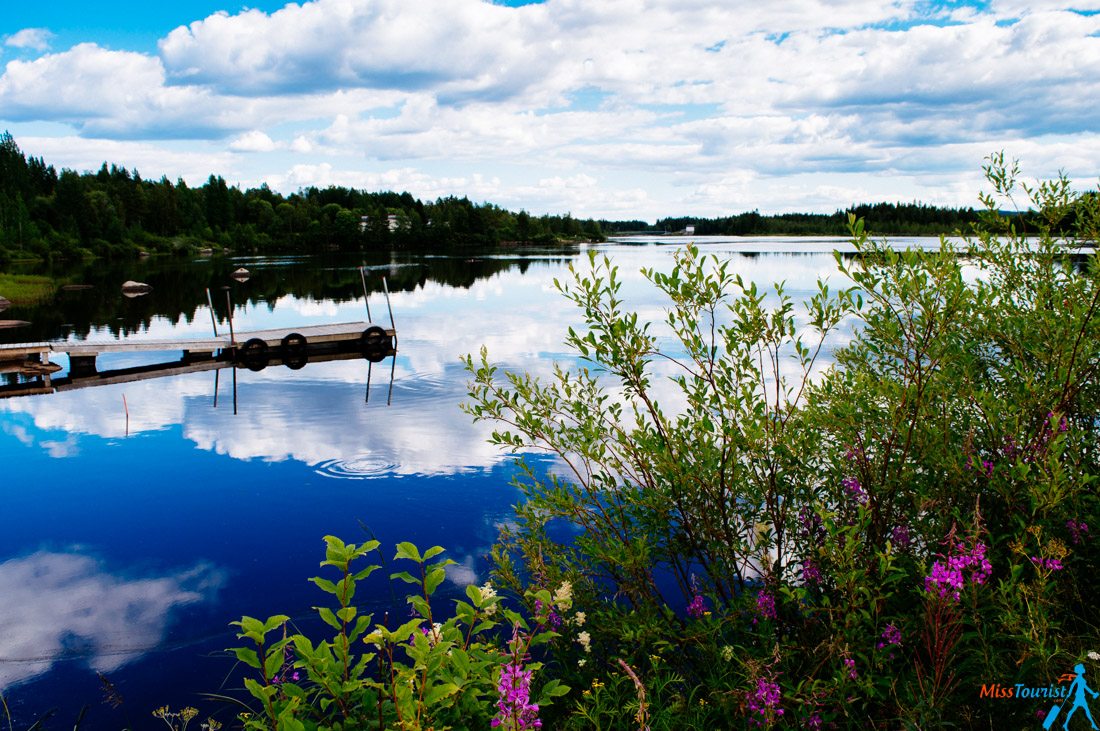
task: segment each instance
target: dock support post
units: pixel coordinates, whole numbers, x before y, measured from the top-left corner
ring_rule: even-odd
[[[235,349],[236,345],[233,324],[233,312],[229,287],[224,287],[226,294],[228,310],[228,320],[230,331],[230,346]]]
[[[371,317],[369,305],[369,295],[366,281],[365,272],[366,267],[364,265],[359,267],[364,295],[364,300],[366,308],[368,324],[371,321]]]
[[[210,314],[212,322],[213,332],[216,339],[218,336],[215,314],[211,296],[210,289],[206,287],[206,293],[210,310]]]
[[[391,323],[391,327],[396,333],[396,327],[395,327],[388,289],[388,285],[385,276],[383,276],[382,281],[388,310]]]
[[[80,355],[78,356],[70,354],[69,372],[71,377],[78,377],[91,376],[97,374],[96,361],[97,355]]]

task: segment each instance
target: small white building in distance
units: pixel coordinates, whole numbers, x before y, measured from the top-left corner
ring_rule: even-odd
[[[693,225],[686,226],[684,231],[684,235],[691,236],[695,234],[695,226]]]

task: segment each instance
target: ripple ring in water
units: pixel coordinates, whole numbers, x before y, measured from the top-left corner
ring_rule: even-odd
[[[323,476],[340,479],[368,479],[384,477],[392,475],[398,468],[397,464],[387,462],[378,455],[362,455],[346,459],[334,459],[318,463],[315,467],[316,473]]]

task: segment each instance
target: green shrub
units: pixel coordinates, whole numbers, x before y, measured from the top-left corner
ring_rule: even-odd
[[[550,379],[500,372],[485,353],[465,361],[473,377],[467,411],[498,426],[492,441],[510,450],[550,452],[560,461],[556,475],[526,469],[516,527],[506,530],[495,552],[498,577],[520,592],[530,580],[572,583],[590,620],[591,655],[566,642],[553,643],[566,682],[590,690],[559,723],[580,728],[637,728],[642,706],[651,728],[728,726],[734,717],[758,726],[919,728],[1033,723],[1043,701],[983,699],[983,684],[1047,686],[1098,647],[1096,593],[1096,499],[1100,280],[1094,258],[1076,256],[1075,241],[1058,234],[1072,221],[1079,241],[1097,241],[1098,196],[1075,194],[1065,179],[1018,187],[1015,168],[997,154],[989,159],[983,221],[959,246],[944,240],[937,251],[898,251],[869,237],[860,221],[850,221],[856,256],[836,260],[852,285],[836,291],[825,284],[799,309],[778,284],[770,296],[733,273],[727,264],[690,247],[677,255],[671,273],[643,272],[670,303],[664,323],[645,323],[622,305],[617,269],[593,254],[590,273],[576,272],[558,288],[583,311],[586,327],[566,339],[588,366],[556,369]],[[826,367],[821,360],[827,339],[857,317],[854,336]],[[1002,215],[1020,189],[1028,199],[1023,215]],[[639,685],[619,665],[620,659],[637,673]]]

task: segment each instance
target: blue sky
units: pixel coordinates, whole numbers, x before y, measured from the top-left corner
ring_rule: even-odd
[[[0,129],[10,129],[24,150],[62,166],[90,170],[106,160],[139,169],[143,175],[201,181],[212,171],[246,187],[265,182],[287,193],[307,184],[405,190],[424,198],[456,194],[528,211],[649,220],[670,214],[721,215],[742,211],[833,210],[857,201],[912,200],[955,205],[974,204],[984,155],[1003,149],[1035,177],[1064,172],[1090,186],[1100,174],[1100,128],[1093,108],[1100,92],[1100,0],[945,2],[918,0],[787,0],[783,3],[685,0],[548,0],[536,3],[469,0],[318,0],[287,5],[280,2],[79,3],[66,1],[9,6],[0,20]]]

